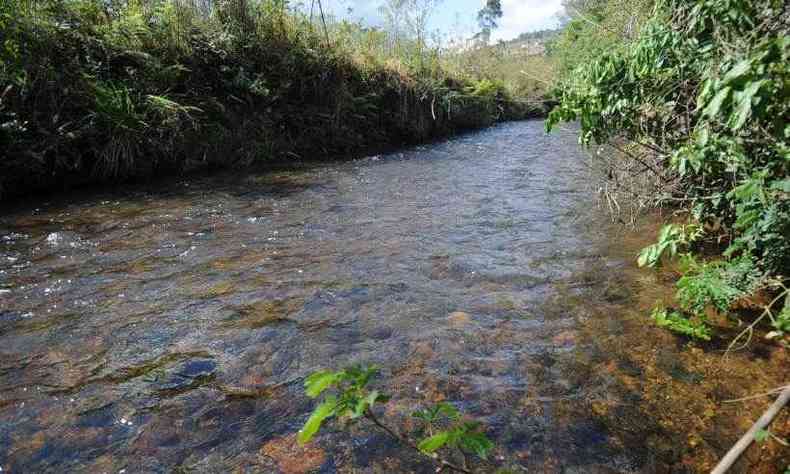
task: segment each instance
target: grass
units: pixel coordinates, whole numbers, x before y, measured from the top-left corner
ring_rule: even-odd
[[[463,129],[487,126],[497,121],[543,114],[541,103],[515,101],[512,88],[494,73],[474,75],[449,67],[446,54],[405,40],[397,55],[387,46],[387,35],[346,22],[332,23],[326,29],[303,13],[282,6],[280,0],[240,1],[211,4],[181,0],[137,0],[109,3],[97,0],[8,0],[0,8],[0,26],[4,32],[0,52],[0,197],[99,182],[125,180],[210,167],[239,167],[275,159],[346,157],[448,135]]]

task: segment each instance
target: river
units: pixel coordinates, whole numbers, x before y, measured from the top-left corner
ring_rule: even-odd
[[[330,424],[311,446],[300,448],[293,438],[315,403],[303,396],[303,379],[317,369],[372,362],[383,368],[379,387],[394,396],[386,414],[403,424],[415,407],[443,399],[482,421],[497,445],[494,464],[541,472],[652,472],[663,463],[645,441],[663,429],[637,409],[637,391],[621,390],[616,403],[609,403],[617,377],[594,369],[607,366],[607,351],[583,336],[585,321],[605,321],[607,334],[622,334],[627,326],[617,315],[633,303],[632,250],[624,251],[623,234],[594,203],[593,177],[572,128],[547,136],[540,121],[507,124],[400,152],[350,161],[239,174],[228,173],[22,203],[0,217],[0,466],[6,472],[433,472],[429,463],[363,425],[346,432]],[[601,407],[619,406],[617,430],[607,423]]]

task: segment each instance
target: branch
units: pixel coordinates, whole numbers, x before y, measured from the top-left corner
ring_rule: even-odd
[[[424,453],[411,439],[399,434],[391,428],[385,425],[378,419],[369,407],[365,413],[365,417],[375,425],[396,440],[412,448],[422,454],[440,463],[440,468],[436,471],[439,472],[446,469],[467,474],[472,474],[472,471],[460,466],[454,464],[441,457],[436,453],[432,454],[432,455]]]
[[[777,399],[749,430],[744,434],[719,463],[710,474],[725,474],[754,440],[756,434],[760,431],[765,429],[779,412],[790,400],[790,386],[787,386]]]
[[[790,388],[790,384],[785,386],[782,386],[774,389],[768,392],[756,395],[749,396],[741,398],[728,400],[725,400],[721,403],[735,403],[763,397],[773,395],[789,388]]]
[[[768,305],[764,306],[764,309],[761,315],[731,341],[726,350],[723,357],[727,358],[735,345],[742,337],[748,334],[747,341],[736,349],[736,351],[746,348],[751,341],[752,335],[756,326],[767,316],[772,320],[773,320],[771,309],[782,297],[790,296],[790,292],[780,282],[779,286],[786,289],[782,292],[771,301]]]
[[[326,39],[327,45],[329,45],[330,41],[329,35],[326,22],[324,11],[323,9],[321,0],[318,0],[318,5],[321,19]]]

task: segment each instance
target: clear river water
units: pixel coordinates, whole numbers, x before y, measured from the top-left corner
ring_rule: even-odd
[[[618,400],[620,426],[639,426],[637,437],[617,434],[594,407],[611,392],[615,377],[592,371],[606,361],[607,352],[583,339],[580,324],[605,312],[608,332],[624,331],[615,315],[630,303],[632,285],[624,277],[634,254],[619,243],[620,232],[594,204],[593,177],[572,129],[546,136],[540,121],[507,124],[400,152],[344,162],[298,166],[241,174],[226,173],[20,203],[0,216],[0,467],[3,473],[64,472],[287,472],[433,472],[434,466],[364,424],[347,431],[330,424],[311,446],[299,447],[293,439],[315,403],[303,395],[303,379],[317,369],[372,362],[383,369],[378,387],[394,396],[383,416],[406,428],[412,409],[442,399],[482,421],[498,448],[484,473],[505,466],[516,472],[652,472],[659,463],[643,441],[658,429],[631,407],[640,396],[627,391]]]

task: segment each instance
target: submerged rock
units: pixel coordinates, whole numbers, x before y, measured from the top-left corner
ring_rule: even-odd
[[[451,327],[457,328],[461,328],[465,327],[469,325],[471,321],[471,315],[464,312],[458,311],[450,314],[447,319]]]
[[[578,332],[574,330],[568,330],[562,332],[558,334],[552,338],[552,342],[556,345],[561,346],[571,346],[575,344]]]
[[[210,359],[190,359],[174,367],[166,372],[163,377],[154,384],[155,389],[160,392],[180,392],[196,388],[214,377],[217,367],[216,362]]]
[[[312,444],[303,446],[298,443],[295,433],[284,437],[272,440],[263,445],[259,452],[260,456],[270,458],[276,462],[280,470],[285,474],[301,474],[314,471],[320,468],[326,459],[325,451]]]

